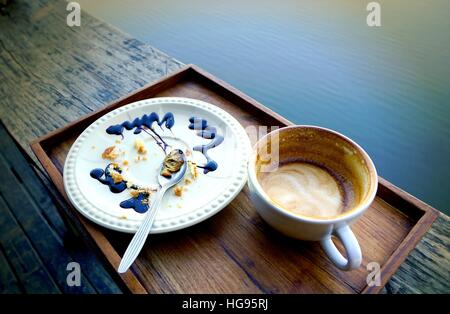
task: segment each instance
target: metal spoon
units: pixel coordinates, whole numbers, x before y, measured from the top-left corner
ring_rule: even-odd
[[[183,177],[186,171],[187,163],[183,153],[183,164],[177,172],[172,174],[171,178],[168,179],[160,174],[158,176],[158,181],[160,185],[160,188],[155,197],[142,223],[132,239],[120,263],[118,270],[119,273],[123,273],[127,271],[139,254],[147,238],[155,219],[157,210],[164,195],[167,190],[179,182]]]

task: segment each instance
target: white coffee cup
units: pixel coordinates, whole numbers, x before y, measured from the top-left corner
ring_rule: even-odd
[[[250,191],[250,196],[258,212],[267,223],[284,234],[301,240],[320,241],[323,249],[332,262],[339,268],[343,270],[351,270],[359,267],[362,260],[361,250],[358,241],[349,226],[365,212],[375,198],[378,184],[378,177],[374,164],[366,152],[356,143],[343,135],[331,130],[319,127],[299,125],[282,128],[269,133],[258,141],[254,147],[248,164],[248,184]],[[335,217],[316,217],[294,213],[282,207],[271,199],[264,190],[259,180],[263,172],[272,171],[286,160],[304,162],[317,165],[331,172],[342,180],[342,184],[346,186],[344,198],[348,201],[346,210]],[[343,256],[336,247],[332,239],[333,235],[337,237],[344,246],[347,258]]]

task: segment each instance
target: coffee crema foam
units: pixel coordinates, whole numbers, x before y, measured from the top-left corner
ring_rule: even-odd
[[[344,211],[343,193],[338,182],[329,172],[313,164],[302,162],[292,162],[280,166],[271,172],[262,173],[259,180],[262,187],[273,203],[294,214],[320,218],[331,218],[340,214]]]

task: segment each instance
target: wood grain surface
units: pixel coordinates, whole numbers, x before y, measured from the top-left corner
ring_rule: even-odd
[[[121,293],[120,289],[103,266],[98,255],[82,241],[78,241],[77,234],[73,229],[69,227],[58,208],[54,203],[55,200],[33,170],[31,165],[12,140],[0,122],[0,165],[3,169],[0,174],[0,293],[68,293],[72,294],[87,293]],[[77,262],[80,266],[81,273],[80,286],[69,286],[66,282],[68,273],[66,267],[70,262]]]
[[[83,12],[82,17],[82,27],[69,28],[65,23],[66,15],[66,1],[46,0],[31,1],[17,0],[11,3],[0,17],[0,84],[0,118],[24,149],[30,154],[29,141],[56,129],[156,79],[181,67],[181,63],[148,45],[140,42]],[[449,219],[441,213],[439,218],[386,286],[385,293],[434,292],[450,292],[449,281]],[[247,239],[241,238],[229,248],[216,251],[206,258],[212,262],[206,269],[220,270],[222,265],[214,263],[217,259],[215,253],[234,261],[234,266],[230,261],[224,273],[244,278],[241,289],[270,292],[274,287],[267,283],[267,277],[255,282],[252,276],[258,272],[260,260],[250,261],[235,253],[237,245],[245,247]],[[144,273],[148,267],[153,271],[143,277],[147,289],[153,291],[180,291],[194,285],[209,290],[216,281],[198,276],[192,277],[190,282],[176,284],[174,279],[185,280],[190,278],[165,278],[153,270],[166,267],[158,256],[150,256],[154,264],[136,267],[134,271]],[[202,232],[194,228],[190,238],[184,239],[180,233],[178,237],[169,234],[168,239],[154,239],[164,253],[164,241],[172,241],[173,249],[185,243],[193,246],[193,253],[202,248],[195,246],[195,237],[211,233],[216,237],[220,236],[219,228],[212,228],[218,216],[207,222]],[[239,223],[244,217],[253,223],[254,227],[266,231],[267,227],[250,213],[235,211],[232,207],[220,213],[228,223]],[[280,270],[274,271],[272,275],[265,275],[275,281],[288,279],[292,286],[283,286],[279,291],[293,290],[301,291],[302,287],[289,275]],[[268,228],[266,237],[270,237],[272,244],[290,245],[290,240],[281,239]],[[297,279],[305,282],[312,279],[309,274],[297,271]],[[247,236],[244,229],[238,225],[232,236]],[[127,238],[114,234],[120,239],[115,240],[119,252]],[[189,263],[189,258],[174,250],[173,256]],[[399,225],[399,231],[408,226],[408,218]],[[261,238],[250,238],[251,243],[258,244]],[[286,252],[279,250],[280,257],[290,259],[291,255],[283,257]],[[305,247],[299,246],[293,254],[299,254]],[[64,158],[55,151],[52,155],[56,159]],[[316,287],[322,291],[339,287]],[[248,114],[243,121],[251,122],[252,115]],[[201,272],[200,266],[194,264],[191,268]],[[313,254],[315,249],[313,244],[308,254]],[[349,286],[340,284],[342,290]],[[213,245],[206,241],[204,245]],[[306,257],[304,263],[310,261]]]

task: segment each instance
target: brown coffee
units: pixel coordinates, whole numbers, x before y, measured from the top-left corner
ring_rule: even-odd
[[[277,206],[296,215],[320,219],[331,219],[353,211],[370,195],[375,186],[371,186],[370,182],[377,181],[370,178],[376,178],[376,174],[369,166],[369,158],[361,151],[359,147],[348,139],[336,133],[316,127],[303,126],[291,129],[287,128],[272,133],[265,140],[258,143],[255,164],[256,177],[268,200]]]
[[[310,216],[321,218],[328,218],[337,216],[344,211],[344,197],[342,188],[337,180],[326,170],[313,164],[304,162],[291,162],[280,166],[270,172],[264,173],[260,178],[260,183],[263,189],[273,203],[297,215]]]

